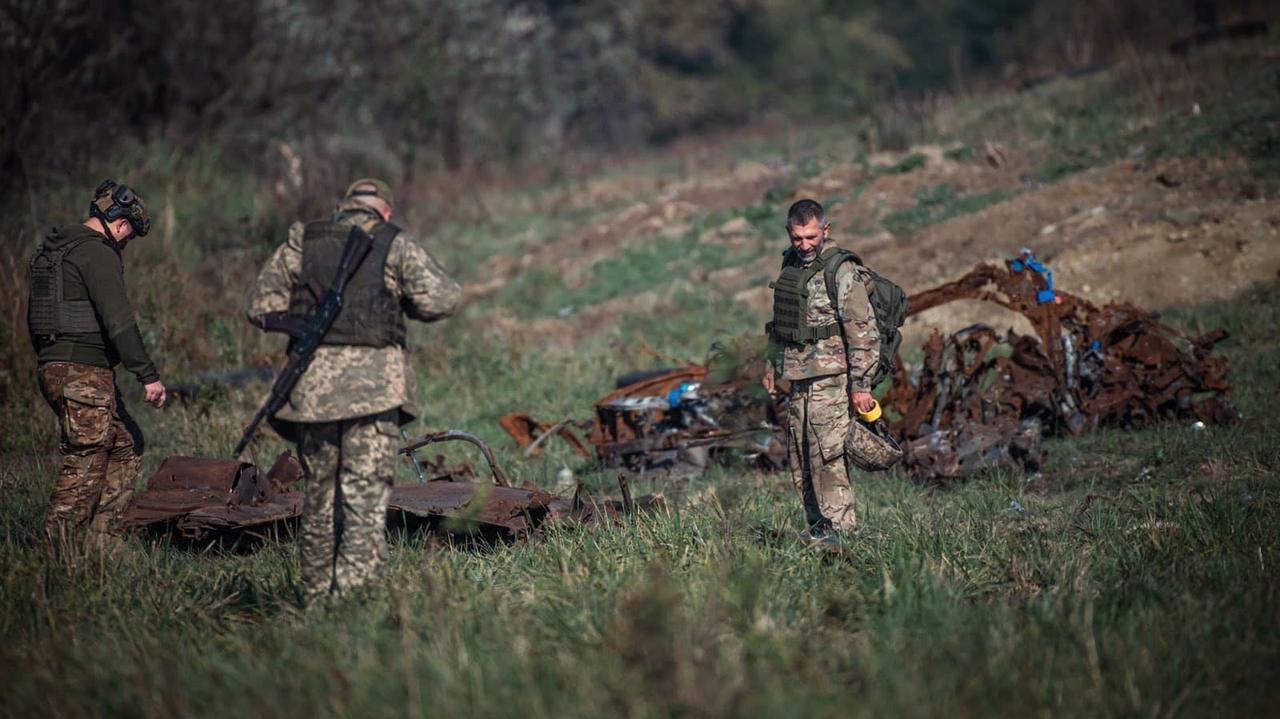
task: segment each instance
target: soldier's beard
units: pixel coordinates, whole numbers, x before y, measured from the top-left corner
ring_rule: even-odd
[[[821,252],[823,248],[824,242],[819,242],[812,250],[807,252],[802,250],[800,251],[800,255],[803,261],[808,262],[814,260]]]

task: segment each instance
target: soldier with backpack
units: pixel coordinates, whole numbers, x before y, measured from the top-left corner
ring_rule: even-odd
[[[789,208],[786,225],[791,245],[784,253],[781,274],[770,286],[774,289],[774,315],[766,330],[770,338],[772,365],[762,382],[771,395],[779,378],[790,381],[788,452],[793,483],[802,499],[808,524],[807,537],[822,539],[858,529],[848,475],[845,442],[853,421],[852,412],[870,413],[877,407],[871,389],[889,373],[900,339],[898,331],[906,312],[906,299],[901,289],[865,268],[856,254],[827,244],[830,228],[821,205],[812,199],[800,199]]]

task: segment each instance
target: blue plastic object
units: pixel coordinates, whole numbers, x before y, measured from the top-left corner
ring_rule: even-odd
[[[679,406],[681,398],[685,392],[689,389],[689,383],[682,383],[678,388],[668,393],[667,397],[667,401],[671,409],[675,409]]]
[[[1101,344],[1099,340],[1094,340],[1090,346],[1090,350],[1095,352],[1101,350]]]
[[[1037,292],[1037,304],[1045,304],[1055,301],[1056,295],[1053,290],[1053,284],[1052,271],[1042,263],[1035,259],[1029,249],[1023,249],[1022,258],[1013,260],[1010,264],[1011,269],[1016,273],[1022,272],[1024,268],[1042,275],[1046,282],[1046,289]]]

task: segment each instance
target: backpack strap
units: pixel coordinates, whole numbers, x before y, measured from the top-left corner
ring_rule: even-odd
[[[838,289],[837,272],[840,266],[849,261],[862,265],[862,261],[859,255],[850,250],[842,248],[833,248],[823,253],[824,265],[823,273],[826,289],[836,316],[836,325],[838,332],[841,337],[846,355],[850,349],[845,331],[843,315],[841,307],[841,299],[838,295]],[[850,412],[853,417],[853,407]]]
[[[378,224],[372,233],[373,237],[375,241],[385,241],[389,245],[402,230],[400,227],[390,222],[385,221]]]
[[[845,342],[847,352],[847,338],[844,337],[843,318],[838,290],[837,271],[845,262],[852,261],[860,265],[862,264],[861,258],[855,253],[843,248],[833,247],[823,252],[819,259],[823,264],[824,283],[840,328],[840,333]]]

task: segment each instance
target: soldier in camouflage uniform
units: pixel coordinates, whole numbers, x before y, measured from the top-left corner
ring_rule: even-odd
[[[843,445],[851,423],[850,406],[868,412],[874,405],[870,383],[879,360],[879,335],[863,272],[854,261],[839,263],[834,277],[839,307],[833,306],[821,265],[836,249],[825,247],[830,231],[821,205],[807,198],[791,205],[786,224],[792,247],[785,253],[782,274],[775,283],[775,314],[769,328],[773,365],[762,380],[771,395],[779,378],[791,381],[788,418],[790,467],[793,483],[802,499],[811,536],[819,537],[835,531],[853,531],[857,526]]]
[[[51,495],[44,529],[51,540],[86,539],[105,548],[118,544],[119,523],[131,500],[143,446],[141,432],[127,412],[116,385],[113,368],[122,362],[144,387],[146,401],[158,407],[165,403],[166,389],[146,350],[125,290],[121,251],[132,238],[147,234],[151,223],[143,202],[131,189],[108,180],[100,185],[90,205],[90,217],[81,223],[53,227],[29,262],[28,326],[32,345],[36,353],[40,391],[59,420],[62,466]]]
[[[349,226],[358,225],[374,237],[373,247],[347,285],[342,310],[286,404],[271,423],[285,439],[295,442],[306,476],[300,550],[304,606],[331,595],[367,586],[379,573],[386,560],[385,513],[392,486],[399,427],[415,418],[416,380],[405,349],[404,315],[423,322],[441,319],[452,313],[460,300],[461,288],[411,236],[390,223],[394,202],[389,186],[380,180],[363,179],[351,184],[331,220],[291,226],[287,241],[272,255],[249,291],[247,315],[252,324],[265,328],[284,313],[306,315],[320,298],[315,288],[332,282]]]

